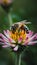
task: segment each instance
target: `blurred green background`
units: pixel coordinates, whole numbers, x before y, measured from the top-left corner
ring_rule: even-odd
[[[32,30],[32,31],[37,32],[37,0],[15,0],[10,9],[10,11],[13,22],[21,21],[22,20],[26,20],[31,22],[31,24],[27,26]],[[31,46],[24,52],[22,56],[22,60],[21,65],[37,65],[37,43],[35,46]],[[11,52],[13,51],[9,48],[7,48],[5,49],[1,48],[1,45],[0,47],[0,65],[15,65],[16,56],[14,52]],[[0,5],[0,33],[4,30],[9,29],[9,23],[8,18],[6,13]]]

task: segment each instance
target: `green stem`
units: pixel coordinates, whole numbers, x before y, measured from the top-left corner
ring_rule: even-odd
[[[21,53],[19,56],[19,65],[21,65]]]
[[[21,65],[21,54],[17,54],[16,57],[16,58],[15,61],[16,59],[15,65]]]
[[[15,58],[16,62],[15,60],[15,65],[21,65],[21,59],[22,55],[26,50],[28,47],[25,47],[27,48],[23,50],[22,53],[18,54],[20,53],[16,53],[16,60]]]
[[[8,12],[8,18],[9,24],[11,27],[13,22],[12,19],[10,12],[9,14]]]

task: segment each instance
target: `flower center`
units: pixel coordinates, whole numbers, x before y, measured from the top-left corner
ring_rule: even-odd
[[[14,34],[11,30],[10,32],[10,36],[13,40],[18,41],[21,37],[23,42],[26,38],[26,31],[22,30],[18,31],[17,29],[15,33]]]

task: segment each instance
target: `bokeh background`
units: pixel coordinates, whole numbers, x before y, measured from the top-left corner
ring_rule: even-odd
[[[15,22],[23,20],[31,21],[31,24],[27,26],[32,30],[32,31],[37,32],[37,0],[15,0],[13,4],[11,5],[10,14],[11,12],[12,21]],[[29,46],[29,48],[24,52],[22,56],[22,60],[21,65],[37,65],[37,44],[34,46]],[[7,48],[3,49],[0,45],[0,65],[15,65],[16,56],[14,52],[11,52],[13,51],[9,48]],[[4,30],[9,29],[9,23],[7,15],[3,8],[0,6],[0,33]]]

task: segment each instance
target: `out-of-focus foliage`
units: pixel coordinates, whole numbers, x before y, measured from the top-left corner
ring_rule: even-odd
[[[33,24],[28,25],[30,29],[34,31],[35,32],[37,32],[37,0],[15,0],[13,4],[12,5],[10,10],[13,22],[22,21],[20,20],[25,20],[26,18],[27,21],[31,21],[32,23]],[[22,61],[21,65],[37,65],[37,43],[35,46],[31,46],[26,50],[22,56]],[[5,49],[1,48],[1,45],[0,48],[0,65],[14,65],[14,63],[16,59],[16,55],[12,52],[11,51],[13,50],[9,49]],[[8,18],[6,13],[0,5],[0,31],[1,33],[4,29],[6,29],[4,30],[9,29],[9,23]]]

